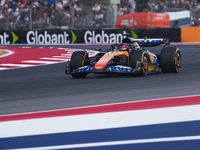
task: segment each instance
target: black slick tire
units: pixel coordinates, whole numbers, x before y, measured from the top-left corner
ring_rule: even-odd
[[[139,66],[137,66],[137,62],[140,62],[141,64],[140,68],[141,68],[139,72],[138,71],[137,75],[142,76],[146,76],[147,74],[148,69],[149,65],[148,56],[146,52],[141,50],[138,50],[130,52],[129,60],[129,64],[131,68],[135,69]]]
[[[71,75],[72,77],[77,78],[85,78],[87,75],[87,73],[73,73],[74,70],[80,68],[78,67],[82,67],[86,65],[86,59],[88,58],[88,54],[84,51],[76,51],[72,54],[70,64],[70,72],[72,72]]]
[[[163,73],[178,73],[181,65],[181,55],[179,49],[175,47],[164,47],[161,52],[160,59],[160,67]]]

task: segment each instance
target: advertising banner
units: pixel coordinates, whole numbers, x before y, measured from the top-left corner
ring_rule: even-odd
[[[180,29],[176,28],[156,28],[152,29],[90,29],[68,30],[59,29],[37,30],[24,30],[4,31],[0,31],[0,43],[1,45],[14,44],[29,44],[33,45],[38,44],[54,44],[52,45],[63,44],[83,43],[90,44],[99,44],[116,43],[120,43],[124,37],[128,34],[132,37],[135,38],[142,38],[146,37],[151,38],[169,38],[170,42],[179,42],[181,41],[180,36]]]
[[[115,26],[118,28],[150,28],[151,26],[151,13],[149,12],[137,12],[133,13],[122,15],[118,17]],[[152,26],[153,27],[155,28],[170,27],[170,19],[168,14],[164,13],[153,13]]]

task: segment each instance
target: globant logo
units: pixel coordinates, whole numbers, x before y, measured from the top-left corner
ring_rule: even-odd
[[[0,44],[11,44],[9,43],[16,44],[14,43],[18,40],[18,36],[12,31],[11,32],[12,38],[10,38],[10,34],[6,32],[5,32],[2,34],[0,34]]]
[[[125,37],[123,36],[127,34],[126,30],[125,32],[124,30],[123,33],[112,33],[108,34],[104,32],[106,31],[102,30],[100,34],[96,34],[96,32],[94,31],[87,30],[84,35],[84,39],[85,43],[92,44],[110,43],[121,43],[123,38]]]
[[[45,32],[41,34],[41,32],[39,35],[38,31],[29,31],[27,34],[26,39],[28,44],[66,44],[70,43],[70,40],[68,40],[69,36],[69,34],[65,32],[64,32],[61,34],[50,34],[46,31],[43,31]]]
[[[1,34],[0,37],[0,44],[10,44],[10,41],[8,40],[9,36],[9,33],[8,35],[5,31],[2,36]]]

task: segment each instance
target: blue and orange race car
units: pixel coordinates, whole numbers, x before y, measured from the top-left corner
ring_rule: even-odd
[[[162,39],[151,39],[147,38],[141,39],[136,39],[129,37],[127,37],[122,40],[122,43],[115,44],[111,45],[111,48],[106,52],[98,52],[94,57],[89,57],[86,50],[79,51],[75,51],[72,55],[70,61],[68,61],[65,69],[65,74],[71,74],[75,78],[85,78],[88,73],[93,73],[114,74],[118,75],[119,74],[132,74],[136,75],[145,76],[150,73],[160,72],[169,73],[178,73],[181,65],[181,57],[180,50],[175,47],[171,47],[168,39],[160,38]],[[154,54],[150,52],[144,47],[148,47],[160,45],[164,44],[160,54]]]

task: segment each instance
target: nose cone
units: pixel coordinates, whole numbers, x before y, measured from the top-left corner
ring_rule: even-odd
[[[104,68],[113,57],[115,54],[116,53],[107,53],[95,64],[94,69],[99,70]]]
[[[98,70],[104,68],[104,66],[102,65],[95,65],[95,67],[94,68]]]
[[[96,70],[102,69],[107,65],[111,58],[110,59],[108,58],[101,58],[96,64],[94,67],[94,69],[98,69]]]

